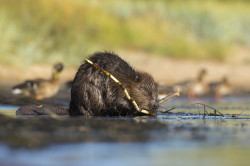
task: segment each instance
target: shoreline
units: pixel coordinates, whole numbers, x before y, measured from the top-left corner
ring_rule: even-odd
[[[237,88],[248,90],[250,89],[250,79],[248,71],[250,71],[250,65],[244,62],[244,58],[237,57],[237,60],[233,57],[225,62],[202,61],[182,60],[172,59],[164,57],[147,55],[147,54],[135,52],[118,52],[118,54],[136,69],[150,73],[158,83],[168,85],[172,85],[185,80],[195,79],[199,70],[203,68],[207,69],[208,73],[207,78],[206,77],[207,82],[214,82],[219,81],[223,76],[227,76],[234,87]],[[26,80],[40,78],[49,79],[51,75],[51,66],[47,65],[34,65],[27,67],[22,68],[20,67],[6,66],[2,65],[0,68],[0,85],[10,87]],[[61,83],[68,81],[73,79],[78,68],[81,62],[74,67],[68,67],[66,66],[60,77]]]

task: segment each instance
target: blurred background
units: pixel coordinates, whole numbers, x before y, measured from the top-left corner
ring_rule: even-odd
[[[14,83],[35,77],[48,77],[51,71],[51,67],[54,63],[61,62],[65,64],[65,70],[62,74],[63,81],[72,79],[78,67],[85,57],[97,51],[115,51],[135,67],[151,73],[157,81],[163,84],[171,85],[183,80],[195,78],[200,68],[207,68],[209,81],[219,81],[224,76],[228,76],[233,85],[247,89],[250,84],[250,78],[248,72],[250,68],[250,16],[250,1],[246,0],[158,0],[151,1],[147,0],[90,0],[23,0],[19,1],[13,0],[0,0],[0,79],[2,83]]]
[[[249,165],[250,143],[250,124],[249,120],[250,102],[250,51],[250,0],[0,0],[0,131],[0,165],[10,166],[25,165],[55,166],[74,165],[118,165],[127,164],[127,160],[136,165],[178,165],[221,165]],[[150,73],[160,85],[160,94],[165,95],[170,92],[181,90],[181,96],[164,104],[162,108],[170,111],[165,114],[161,114],[156,118],[107,118],[84,118],[80,121],[73,119],[72,123],[58,117],[49,121],[35,117],[31,119],[6,119],[2,114],[16,117],[16,111],[21,105],[36,104],[40,107],[44,104],[54,104],[68,108],[70,97],[70,86],[77,70],[84,58],[96,52],[105,50],[115,52],[137,69]],[[213,114],[205,116],[205,106],[203,116],[202,108],[197,108],[193,99],[212,106],[223,113],[226,117],[218,117]],[[53,77],[61,73],[58,84],[53,84],[52,70],[55,63]],[[11,150],[7,149],[7,143],[15,147],[27,147],[33,150],[17,149]],[[27,95],[14,97],[14,94],[20,94],[22,86]],[[45,89],[44,96],[34,95],[36,91]],[[145,141],[133,141],[134,137]],[[74,140],[80,140],[80,144],[75,144]],[[21,84],[17,89],[12,87]],[[43,149],[34,150],[37,146]],[[53,147],[44,148],[48,144]],[[64,67],[57,62],[63,63]]]

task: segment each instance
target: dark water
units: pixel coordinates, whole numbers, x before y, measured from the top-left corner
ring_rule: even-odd
[[[76,166],[88,166],[105,165],[109,166],[124,165],[141,165],[145,166],[150,165],[162,165],[181,166],[186,165],[188,166],[201,165],[205,166],[218,165],[232,166],[237,165],[245,166],[249,165],[250,147],[250,97],[230,97],[216,103],[212,99],[188,100],[181,98],[165,104],[167,108],[175,107],[171,114],[162,114],[154,118],[146,117],[133,118],[133,121],[139,121],[139,124],[154,121],[160,122],[167,127],[148,129],[149,136],[146,141],[130,141],[126,142],[112,141],[99,141],[97,142],[85,141],[77,143],[53,143],[45,147],[32,149],[24,148],[11,148],[3,142],[0,144],[0,166],[65,166],[69,165]],[[216,116],[207,116],[203,119],[203,110],[191,105],[197,102],[202,102],[214,107],[224,114],[224,117]],[[16,108],[1,106],[1,112],[13,117]],[[107,118],[103,121],[116,121],[120,118]],[[122,118],[122,120],[130,122],[132,118]],[[139,135],[143,133],[138,132],[135,134]]]

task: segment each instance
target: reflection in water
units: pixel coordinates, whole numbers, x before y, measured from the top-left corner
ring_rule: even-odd
[[[5,105],[0,105],[0,114],[2,114],[10,116],[14,116],[17,114],[15,113],[18,108],[19,108],[19,106]]]
[[[152,140],[148,142],[142,143],[85,143],[62,145],[56,145],[41,149],[35,150],[11,149],[3,145],[0,148],[0,165],[15,166],[29,165],[44,166],[63,166],[70,165],[83,166],[105,165],[110,166],[115,165],[126,165],[130,164],[147,166],[145,165],[185,165],[189,166],[200,165],[208,166],[215,165],[225,165],[229,166],[238,165],[248,165],[250,149],[250,121],[245,119],[225,119],[221,118],[217,119],[187,118],[180,119],[180,117],[175,119],[173,117],[159,116],[157,119],[168,125],[169,130],[163,134],[159,131],[154,131]],[[162,139],[155,142],[153,138],[158,136],[158,134],[165,135]]]
[[[160,115],[155,118],[141,117],[135,118],[135,121],[142,121],[148,124],[147,121],[151,121],[155,120],[166,124],[166,130],[159,129],[153,131],[149,130],[152,136],[151,139],[143,143],[139,142],[123,143],[114,142],[110,143],[100,141],[99,143],[84,142],[84,143],[60,145],[54,145],[40,149],[33,150],[23,149],[12,149],[3,144],[0,147],[0,166],[66,166],[70,165],[75,166],[88,166],[105,165],[109,166],[116,165],[141,165],[145,166],[150,165],[193,166],[222,166],[249,165],[250,143],[250,113],[249,104],[246,99],[242,100],[227,98],[222,103],[215,103],[212,105],[220,110],[226,117],[220,117],[208,116],[204,119],[198,113],[197,108],[189,106],[196,101],[184,100],[180,98],[174,102],[166,103],[166,107],[172,104],[176,109],[172,111],[176,114]],[[5,114],[12,113],[14,115],[16,108],[4,107],[0,111]],[[243,110],[244,112],[236,118],[232,118],[232,114],[240,114]],[[194,114],[180,114],[176,112],[189,113]],[[112,118],[108,118],[107,121],[112,121]],[[132,118],[127,118],[128,122]],[[126,118],[122,118],[124,122]],[[231,100],[235,102],[230,103]]]
[[[0,160],[2,164],[16,165],[20,166],[24,165],[49,166],[66,166],[70,165],[75,166],[92,166],[101,165],[105,166],[130,165],[140,165],[144,166],[151,165],[156,165],[163,166],[168,165],[175,166],[182,165],[191,166],[197,165],[209,166],[224,165],[231,166],[240,165],[244,166],[249,164],[249,155],[250,149],[249,147],[235,146],[224,146],[216,145],[210,146],[199,143],[184,144],[180,142],[174,142],[173,144],[165,143],[151,143],[145,144],[133,143],[127,144],[105,143],[92,143],[72,145],[56,146],[36,151],[14,150],[9,150],[8,148],[0,147]]]

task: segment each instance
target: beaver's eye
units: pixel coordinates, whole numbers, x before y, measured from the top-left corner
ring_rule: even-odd
[[[141,78],[137,75],[135,77],[135,82],[140,82]]]

